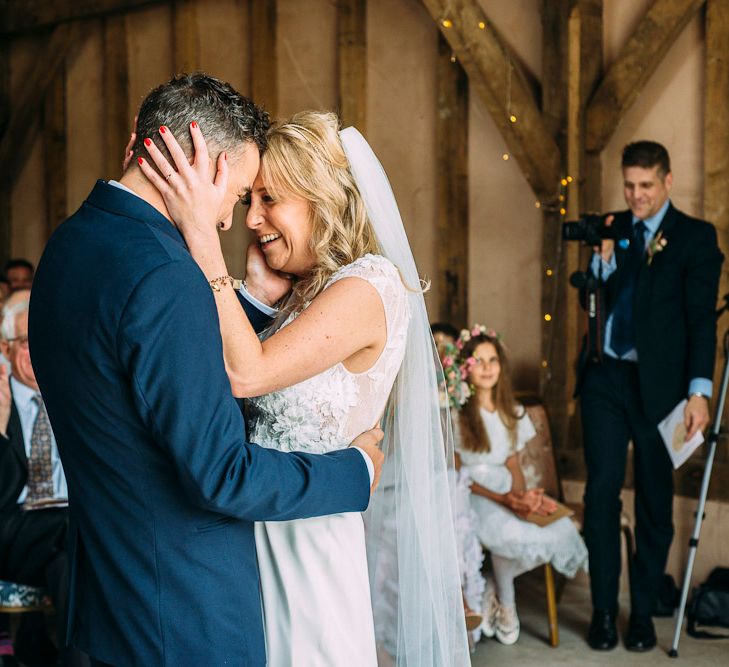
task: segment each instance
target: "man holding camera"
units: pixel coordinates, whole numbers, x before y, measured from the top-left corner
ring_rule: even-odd
[[[673,535],[672,514],[673,479],[671,462],[656,425],[684,398],[689,399],[684,412],[687,440],[708,424],[716,343],[715,311],[722,255],[718,248],[715,228],[709,223],[692,218],[674,208],[669,199],[673,179],[667,150],[659,144],[642,140],[625,146],[622,158],[624,196],[630,210],[608,216],[605,223],[625,230],[624,238],[603,240],[592,257],[590,270],[599,283],[605,316],[599,327],[599,346],[584,346],[578,367],[577,391],[580,395],[587,479],[585,494],[585,540],[588,548],[593,612],[587,643],[595,650],[611,650],[618,642],[616,625],[620,562],[620,494],[625,474],[628,444],[632,439],[634,451],[636,549],[631,586],[631,616],[625,647],[633,651],[647,651],[656,645],[652,614]]]

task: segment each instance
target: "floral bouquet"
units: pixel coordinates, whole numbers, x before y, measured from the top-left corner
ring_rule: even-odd
[[[471,388],[467,382],[468,373],[467,368],[461,368],[460,359],[460,349],[454,345],[449,343],[445,346],[444,355],[442,361],[445,387],[441,387],[441,405],[444,407],[449,407],[459,410],[466,402],[471,395]]]

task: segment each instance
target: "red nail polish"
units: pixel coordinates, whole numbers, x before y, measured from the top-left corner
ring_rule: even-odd
[[[144,159],[141,157],[139,157],[137,158],[139,165],[142,165],[144,163]]]
[[[197,125],[196,121],[192,121],[191,126],[192,128],[197,129],[198,127],[198,123]]]
[[[160,132],[160,133],[164,134],[167,130],[166,126],[161,126],[159,130]]]
[[[144,141],[145,146],[149,147],[152,143],[150,139],[149,138],[145,138]]]

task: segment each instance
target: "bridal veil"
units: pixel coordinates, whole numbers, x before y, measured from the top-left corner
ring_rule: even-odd
[[[418,273],[396,201],[383,167],[367,142],[356,129],[350,127],[341,131],[340,136],[350,167],[372,223],[383,254],[397,267],[408,290],[411,316],[404,359],[390,396],[383,420],[385,462],[380,486],[375,493],[365,516],[367,531],[367,555],[378,643],[392,656],[398,667],[457,667],[470,664],[459,573],[454,520],[453,438],[448,417],[444,420],[440,409],[438,388],[442,370],[431,332]]]

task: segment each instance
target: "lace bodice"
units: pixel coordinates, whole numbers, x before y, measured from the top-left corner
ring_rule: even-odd
[[[309,379],[287,388],[248,400],[250,440],[260,445],[285,451],[301,451],[321,453],[347,447],[357,435],[373,427],[382,414],[404,355],[410,314],[406,289],[395,266],[383,256],[368,254],[337,271],[327,283],[327,287],[342,278],[359,277],[374,286],[381,298],[384,306],[387,330],[386,344],[380,356],[370,369],[361,373],[351,373],[340,363]],[[294,312],[281,326],[287,326],[298,315]]]

